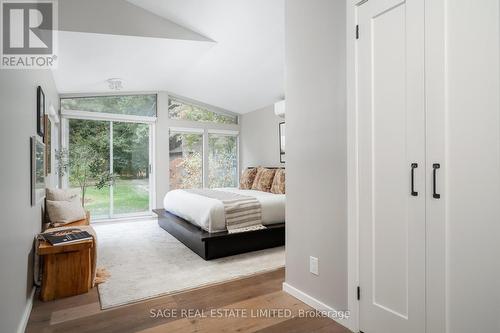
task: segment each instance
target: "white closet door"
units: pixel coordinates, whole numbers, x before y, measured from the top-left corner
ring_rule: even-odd
[[[424,92],[424,0],[369,0],[358,7],[359,38],[358,44],[359,171],[360,243],[360,329],[366,333],[425,333],[425,127]],[[411,193],[411,166],[414,162],[419,166],[414,169],[414,191],[419,193]]]

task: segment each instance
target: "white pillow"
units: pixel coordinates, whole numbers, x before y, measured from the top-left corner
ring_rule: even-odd
[[[51,224],[56,225],[62,225],[73,222],[85,219],[86,218],[86,214],[84,209],[78,196],[70,201],[58,201],[46,200],[46,207],[49,217]]]
[[[47,188],[46,191],[46,200],[55,201],[70,201],[76,198],[79,198],[80,194],[80,190],[78,189],[53,189]]]

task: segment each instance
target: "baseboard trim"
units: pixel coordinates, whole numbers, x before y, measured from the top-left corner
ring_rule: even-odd
[[[350,319],[341,319],[336,317],[335,314],[338,311],[307,294],[285,282],[283,284],[283,291],[298,299],[316,310],[326,312],[329,318],[346,327],[350,330],[354,332],[355,330]]]
[[[24,333],[26,329],[29,319],[33,305],[34,297],[36,288],[34,287],[33,287],[29,297],[24,311],[20,322],[18,328],[17,333]]]

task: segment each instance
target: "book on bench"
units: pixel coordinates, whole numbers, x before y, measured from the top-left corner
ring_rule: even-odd
[[[92,235],[91,235],[86,231],[82,231],[81,229],[74,228],[70,229],[66,229],[49,232],[42,233],[41,236],[47,242],[54,246],[63,245],[79,242],[86,240],[92,239]]]

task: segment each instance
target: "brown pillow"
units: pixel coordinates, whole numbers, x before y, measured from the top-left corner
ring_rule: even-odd
[[[276,170],[270,192],[276,194],[285,194],[285,169],[280,169]]]
[[[240,179],[240,189],[251,189],[256,175],[257,173],[257,168],[248,168],[244,170],[242,175]]]
[[[276,169],[269,169],[261,167],[259,167],[252,186],[252,190],[256,190],[260,191],[269,192],[272,185],[273,180]]]

